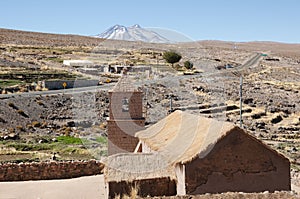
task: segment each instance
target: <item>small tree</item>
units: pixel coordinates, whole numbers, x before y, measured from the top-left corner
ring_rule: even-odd
[[[190,69],[194,68],[193,67],[193,63],[189,61],[185,61],[184,63],[184,67],[189,70]]]
[[[172,68],[173,66],[173,64],[179,62],[182,57],[182,56],[174,51],[166,51],[165,53],[164,51],[163,57],[166,61],[168,63],[172,64]]]

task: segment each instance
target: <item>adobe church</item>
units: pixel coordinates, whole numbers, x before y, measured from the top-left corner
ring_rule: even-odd
[[[110,118],[108,122],[109,156],[104,162],[105,166],[105,181],[109,198],[113,198],[118,195],[129,195],[132,187],[137,187],[139,196],[163,196],[231,192],[260,192],[267,191],[271,192],[283,190],[291,191],[290,174],[290,163],[288,159],[251,135],[246,131],[230,123],[187,113],[182,111],[175,111],[153,125],[145,129],[145,120],[142,114],[142,93],[131,89],[123,75],[115,88],[110,94]]]
[[[143,93],[135,89],[129,81],[126,74],[123,75],[115,86],[112,91],[109,92],[110,105],[109,108],[109,118],[107,122],[108,146],[108,155],[112,155],[118,153],[134,152],[135,147],[138,143],[138,138],[135,137],[135,133],[139,131],[144,129],[145,123],[145,118],[143,118]]]

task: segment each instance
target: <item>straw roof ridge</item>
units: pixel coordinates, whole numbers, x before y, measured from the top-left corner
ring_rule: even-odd
[[[228,122],[219,121],[201,116],[187,113],[182,111],[175,111],[162,120],[148,128],[142,131],[136,133],[136,137],[143,141],[151,150],[156,151],[163,154],[164,157],[168,157],[168,161],[170,164],[183,163],[191,161],[198,155],[202,157],[208,154],[216,143],[230,132],[235,126]]]

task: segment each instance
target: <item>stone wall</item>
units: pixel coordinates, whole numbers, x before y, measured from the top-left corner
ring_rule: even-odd
[[[290,165],[289,160],[269,148],[251,136],[243,133],[241,129],[235,129],[235,130],[218,142],[207,156],[201,159],[199,157],[186,165],[186,194],[193,194],[215,193],[230,192],[262,192],[267,191],[272,192],[282,190],[288,191],[291,189],[290,176]]]
[[[109,199],[112,199],[119,195],[122,199],[125,195],[130,196],[133,188],[136,192],[137,190],[137,195],[143,197],[152,196],[150,197],[159,196],[169,196],[176,195],[176,183],[175,181],[170,179],[171,178],[159,178],[155,179],[137,180],[136,181],[130,182],[109,182],[108,186],[109,192]]]
[[[38,180],[63,179],[85,176],[101,174],[103,169],[103,164],[96,161],[92,160],[90,161],[59,162],[57,161],[50,162],[30,163],[18,163],[20,164],[12,163],[7,163],[0,165],[0,181],[15,181]]]

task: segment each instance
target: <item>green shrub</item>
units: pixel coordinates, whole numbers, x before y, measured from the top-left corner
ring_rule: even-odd
[[[182,56],[176,52],[174,51],[166,51],[165,53],[164,51],[163,57],[166,61],[168,63],[172,64],[173,67],[173,64],[179,62],[181,60]]]
[[[189,61],[185,61],[184,63],[184,67],[189,70],[193,68],[193,63]]]

